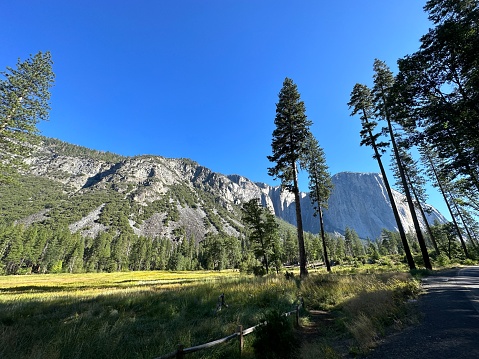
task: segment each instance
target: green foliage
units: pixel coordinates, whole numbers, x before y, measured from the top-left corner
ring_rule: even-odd
[[[255,255],[261,262],[266,274],[268,275],[271,263],[276,264],[277,271],[279,271],[280,261],[280,246],[278,232],[278,227],[274,215],[266,208],[260,206],[258,199],[254,198],[242,205],[243,215],[242,219],[245,225],[249,230],[248,235],[249,240],[252,250]]]
[[[457,231],[455,227],[452,223],[448,223],[442,224],[437,223],[431,227],[431,231],[436,240],[438,248],[441,254],[446,256],[450,261],[457,261],[465,258],[464,253],[461,248],[458,238]],[[443,264],[447,264],[447,261],[440,255],[436,260]]]
[[[67,198],[63,192],[63,186],[59,183],[42,177],[22,176],[14,183],[3,184],[0,189],[0,223],[10,224],[14,221],[23,219],[33,214],[39,213],[43,210],[49,210],[62,201]]]
[[[49,112],[50,88],[53,84],[55,76],[52,70],[52,60],[49,52],[44,53],[40,52],[22,62],[18,60],[16,69],[7,66],[7,71],[1,72],[3,79],[0,80],[0,183],[10,182],[13,178],[17,166],[22,165],[22,160],[24,156],[30,153],[31,149],[30,143],[34,137],[29,135],[39,132],[36,126],[39,121],[48,120]]]
[[[239,268],[242,258],[241,253],[240,242],[236,237],[226,236],[219,234],[208,234],[201,243],[199,254],[199,261],[202,267],[202,268],[210,270],[221,270],[229,268]]]
[[[479,113],[476,105],[479,99],[478,85],[479,80],[477,52],[478,40],[477,20],[479,12],[477,2],[466,0],[451,1],[447,0],[431,0],[424,6],[435,26],[421,37],[421,45],[418,51],[398,61],[400,71],[398,77],[401,93],[404,97],[412,118],[419,119],[412,124],[422,135],[413,137],[414,143],[422,142],[426,143],[438,151],[440,157],[447,160],[441,166],[441,172],[467,178],[469,186],[479,188],[477,168],[478,137],[476,132],[469,130],[477,124]]]
[[[95,150],[61,141],[61,140],[40,136],[38,141],[45,147],[49,148],[52,151],[57,155],[64,156],[84,158],[93,159],[111,163],[115,163],[120,162],[126,159],[126,157],[106,151],[107,152]]]
[[[305,150],[301,162],[301,166],[308,172],[309,180],[309,191],[310,198],[316,212],[317,214],[321,208],[327,208],[328,204],[328,200],[333,187],[325,156],[324,151],[319,145],[318,142],[311,133],[305,143]]]
[[[278,96],[279,100],[276,109],[275,123],[276,127],[273,132],[272,149],[273,153],[272,156],[268,156],[269,161],[275,163],[275,166],[268,169],[268,174],[281,180],[281,185],[285,188],[292,190],[294,185],[293,182],[295,175],[296,166],[305,150],[305,141],[310,136],[309,128],[312,122],[307,119],[305,112],[305,107],[304,102],[300,100],[300,95],[294,82],[287,77],[283,82],[283,86]]]
[[[299,161],[303,158],[306,151],[306,141],[311,138],[310,127],[312,123],[306,116],[304,103],[301,99],[296,85],[290,78],[285,78],[276,107],[275,126],[272,136],[272,155],[267,157],[269,161],[274,163],[274,167],[268,168],[268,174],[281,181],[281,187],[293,193],[295,197],[296,217],[300,265],[301,276],[305,276],[308,274],[306,266],[306,255],[303,236],[303,231],[297,174]]]
[[[197,193],[185,183],[186,184],[174,184],[169,187],[169,192],[172,198],[174,198],[181,206],[185,207],[196,208],[197,204],[199,200]]]
[[[285,316],[280,312],[276,310],[268,311],[264,316],[264,320],[265,324],[260,326],[255,329],[255,339],[253,343],[254,352],[257,358],[272,359],[288,359],[299,358],[299,352],[300,342],[293,329],[291,319]]]
[[[170,196],[167,192],[161,199],[152,201],[145,206],[137,206],[139,214],[136,218],[136,221],[140,223],[149,218],[156,213],[165,214],[163,221],[163,223],[166,227],[170,221],[178,221],[180,215],[176,204],[177,202],[173,200],[170,200]]]

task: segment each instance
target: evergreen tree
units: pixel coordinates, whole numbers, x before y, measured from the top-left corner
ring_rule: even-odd
[[[416,144],[423,143],[435,148],[441,158],[445,160],[440,171],[458,177],[466,177],[468,186],[479,189],[479,59],[477,55],[479,46],[478,26],[479,8],[477,0],[429,0],[424,7],[434,25],[421,39],[421,45],[418,51],[399,60],[399,73],[397,77],[400,84],[402,95],[407,100],[408,106],[412,112],[419,135],[414,138]]]
[[[401,238],[402,243],[406,256],[408,264],[410,269],[415,269],[415,264],[407,240],[403,225],[402,225],[396,203],[395,203],[391,188],[389,184],[381,157],[385,150],[384,149],[387,143],[378,141],[382,132],[373,133],[378,123],[374,119],[374,115],[373,97],[370,90],[367,86],[360,84],[356,84],[353,89],[348,107],[353,108],[352,116],[359,114],[361,119],[362,129],[360,133],[362,140],[360,145],[366,145],[372,147],[374,151],[373,157],[377,160],[380,170],[388,195]]]
[[[328,200],[333,186],[326,162],[324,151],[319,145],[317,141],[311,134],[306,141],[304,154],[301,160],[301,166],[309,173],[309,196],[314,209],[314,215],[319,216],[320,228],[320,232],[322,240],[324,260],[329,273],[331,270],[326,245],[323,217],[323,209],[328,209]]]
[[[405,173],[396,139],[396,136],[392,126],[393,118],[392,105],[396,99],[393,90],[394,78],[391,71],[384,62],[376,59],[374,63],[374,85],[372,93],[374,100],[375,110],[379,117],[387,123],[387,130],[393,150],[394,156],[404,192],[413,221],[415,230],[423,258],[425,267],[432,270],[432,267],[423,235],[419,223]]]
[[[111,251],[111,258],[112,264],[116,271],[123,271],[129,268],[129,256],[130,248],[132,240],[132,236],[128,234],[121,233],[112,240],[110,249]]]
[[[300,100],[300,95],[296,86],[291,79],[287,78],[283,81],[283,86],[279,94],[279,100],[276,106],[275,129],[273,132],[272,147],[273,156],[268,156],[268,160],[276,164],[274,167],[268,168],[268,175],[281,180],[281,187],[293,193],[295,198],[296,219],[300,264],[300,277],[308,276],[304,241],[300,202],[300,196],[298,184],[298,163],[305,150],[305,142],[310,134],[309,129],[311,122],[306,118],[304,102]]]
[[[68,262],[69,267],[69,272],[72,273],[76,273],[83,272],[84,264],[83,260],[84,252],[84,243],[85,243],[84,239],[80,236],[78,236],[76,240],[77,240],[76,244]]]
[[[289,230],[285,233],[283,241],[283,262],[286,263],[291,264],[289,265],[294,264],[298,262],[298,244],[297,240],[294,239],[294,234]]]
[[[340,236],[337,236],[335,241],[332,242],[335,243],[336,261],[338,264],[343,261],[346,256],[346,245],[344,237]]]
[[[425,146],[421,146],[421,154],[424,158],[424,162],[429,166],[430,172],[435,181],[435,185],[439,188],[449,212],[453,222],[455,228],[455,232],[459,237],[463,249],[466,257],[469,257],[468,251],[459,226],[458,221],[456,218],[456,214],[453,210],[455,198],[451,192],[451,190],[454,186],[450,182],[447,175],[444,174],[440,175],[436,168],[435,161],[440,164],[441,160],[436,157],[434,162],[433,158],[435,156],[433,151]],[[438,245],[439,252],[440,249]]]
[[[423,203],[426,203],[427,195],[424,187],[426,183],[426,181],[422,174],[417,161],[414,161],[411,155],[405,147],[399,148],[398,154],[400,158],[399,162],[402,164],[406,180],[406,184],[414,197],[413,200],[414,206],[420,213],[432,244],[436,252],[439,253],[439,249],[436,242],[427,219]],[[401,177],[399,171],[396,166],[392,165],[394,175],[399,182]]]
[[[356,231],[352,228],[350,233],[352,237],[352,244],[353,256],[357,258],[363,256],[364,256],[365,252],[364,245]]]
[[[224,243],[226,263],[225,268],[239,268],[241,260],[241,251],[240,244],[241,244],[239,239],[233,236],[225,236]]]
[[[270,263],[276,248],[276,257],[279,257],[279,246],[278,227],[274,215],[267,209],[260,206],[258,199],[254,198],[243,204],[242,209],[243,214],[242,218],[245,225],[249,230],[249,240],[255,255],[262,263],[267,275],[269,272]]]
[[[378,247],[377,242],[374,242],[369,239],[369,238],[367,239],[366,252],[367,254],[373,262],[374,262],[380,258],[380,256]]]
[[[18,61],[16,70],[8,66],[6,71],[0,73],[4,78],[0,80],[0,183],[11,181],[14,174],[13,166],[22,164],[21,158],[31,150],[27,143],[33,139],[27,135],[35,134],[39,131],[36,126],[39,121],[48,119],[49,111],[50,88],[54,81],[51,56],[49,52],[44,53],[40,52],[23,62]]]
[[[21,262],[23,254],[23,248],[22,227],[18,226],[12,226],[10,231],[9,231],[7,243],[6,248],[7,246],[6,254],[4,260],[6,270],[6,274],[17,274],[21,266]]]
[[[215,235],[208,233],[205,237],[201,243],[200,262],[204,269],[213,270],[221,270],[225,268],[225,264],[227,259],[226,254],[225,247],[221,235]]]
[[[345,255],[348,257],[353,257],[353,247],[352,238],[353,240],[352,230],[348,227],[346,227],[345,232],[344,238],[345,248]]]

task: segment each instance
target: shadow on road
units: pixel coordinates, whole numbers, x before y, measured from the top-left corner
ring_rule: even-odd
[[[426,292],[418,301],[419,310],[423,315],[423,319],[419,325],[393,335],[383,340],[366,358],[406,358],[410,359],[419,358],[424,359],[433,358],[437,359],[444,358],[450,359],[455,358],[479,358],[479,304],[478,300],[479,282],[479,267],[470,267],[446,272],[437,275],[428,277],[423,280],[423,286]]]

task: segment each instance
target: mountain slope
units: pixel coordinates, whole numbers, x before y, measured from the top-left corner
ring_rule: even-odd
[[[124,157],[92,150],[50,139],[44,139],[43,144],[28,161],[30,167],[23,177],[21,188],[4,187],[0,191],[0,199],[4,199],[2,213],[4,220],[16,220],[26,223],[41,221],[48,225],[67,225],[72,232],[79,232],[87,236],[94,236],[105,231],[116,233],[124,231],[150,237],[161,236],[174,240],[185,235],[200,240],[210,233],[222,233],[226,235],[238,236],[243,229],[241,221],[241,203],[257,197],[280,218],[294,225],[296,220],[293,195],[263,183],[255,183],[239,175],[226,176],[212,171],[189,159],[170,159],[157,156]],[[327,232],[343,233],[346,227],[355,229],[362,238],[377,238],[383,228],[394,230],[396,226],[381,177],[377,174],[343,172],[333,176],[334,187],[324,218]],[[304,229],[317,234],[319,226],[307,194],[301,193]],[[400,211],[407,229],[412,221],[400,194],[395,192]],[[446,221],[437,211],[432,211],[431,220]],[[14,195],[16,199],[14,204],[7,200]]]

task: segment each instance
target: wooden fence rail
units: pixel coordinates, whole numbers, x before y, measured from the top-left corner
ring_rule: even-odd
[[[237,332],[234,333],[226,337],[219,339],[203,344],[187,348],[185,348],[181,345],[178,346],[177,350],[159,357],[153,359],[163,359],[180,358],[184,358],[184,355],[190,353],[213,347],[220,344],[224,343],[234,338],[239,337],[239,349],[241,354],[243,347],[243,337],[253,332],[258,326],[266,324],[266,321],[244,330],[243,331],[243,327],[239,324]],[[289,316],[295,314],[295,323],[297,327],[299,324],[299,311],[301,306],[299,304],[294,311],[287,312],[282,314],[285,316]]]

